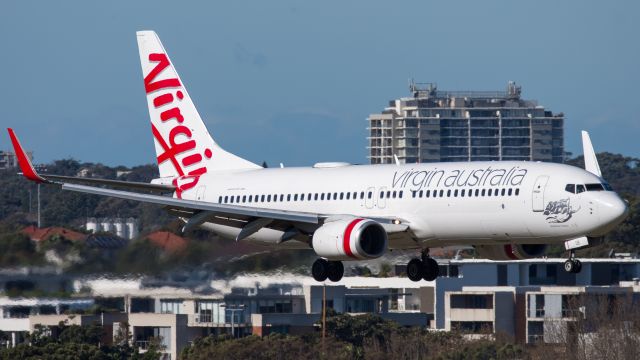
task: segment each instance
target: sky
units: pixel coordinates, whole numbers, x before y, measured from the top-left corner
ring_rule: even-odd
[[[634,1],[344,1],[51,1],[5,0],[0,3],[1,128],[14,127],[24,147],[33,151],[36,164],[64,158],[126,166],[154,163],[155,159],[135,35],[138,30],[156,30],[214,139],[227,150],[257,163],[267,162],[271,166],[304,166],[325,160],[367,163],[366,138],[367,115],[381,111],[390,100],[409,95],[408,80],[437,83],[440,90],[504,90],[510,79],[521,85],[524,99],[534,99],[553,112],[565,114],[565,150],[581,154],[580,129],[590,130],[595,149],[639,157],[640,117],[637,109],[640,96],[640,2]],[[10,150],[9,138],[4,129],[0,139],[0,149]]]

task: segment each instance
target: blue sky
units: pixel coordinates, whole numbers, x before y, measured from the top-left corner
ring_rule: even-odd
[[[6,1],[0,2],[0,65],[3,85],[0,89],[1,127],[15,127],[25,147],[33,150],[36,163],[71,157],[84,161],[127,166],[155,162],[135,35],[136,30],[156,30],[215,139],[226,149],[257,163],[307,165],[320,161],[343,161],[366,163],[366,117],[383,109],[388,100],[408,95],[407,81],[436,82],[442,90],[503,90],[510,79],[522,85],[524,98],[535,99],[552,111],[566,113],[565,146],[575,154],[581,153],[579,129],[591,130],[595,149],[639,157],[640,118],[637,107],[640,96],[640,20],[640,3],[633,1],[397,1],[330,1],[314,2],[292,1],[108,1]],[[10,148],[7,132],[0,136],[0,149]]]

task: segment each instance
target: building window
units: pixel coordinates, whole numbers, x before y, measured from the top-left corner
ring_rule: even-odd
[[[484,295],[474,294],[452,294],[450,297],[450,304],[451,308],[460,309],[493,309],[493,295],[488,294]]]
[[[182,300],[170,299],[164,300],[166,299],[161,299],[160,302],[160,313],[165,314],[181,314],[182,312],[182,306],[183,302]]]

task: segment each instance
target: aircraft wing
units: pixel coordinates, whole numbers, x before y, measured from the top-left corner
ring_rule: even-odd
[[[60,185],[63,190],[67,190],[156,204],[163,206],[172,214],[186,219],[185,231],[207,222],[211,222],[244,229],[238,240],[249,236],[262,227],[266,227],[286,232],[296,228],[296,234],[304,233],[311,234],[328,219],[337,216],[324,214],[261,208],[183,199],[167,196],[106,188],[99,186],[108,186],[130,190],[139,190],[158,193],[171,193],[176,189],[170,185],[153,184],[112,180],[83,178],[55,175],[44,175],[38,174],[25,153],[12,129],[8,129],[23,174],[27,179],[40,183],[47,183]],[[409,227],[405,222],[398,219],[386,218],[370,218],[379,222],[389,234],[406,232]],[[76,184],[76,182],[86,183],[91,185]]]

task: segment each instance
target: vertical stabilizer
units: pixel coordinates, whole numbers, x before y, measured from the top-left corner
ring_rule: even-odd
[[[183,191],[195,186],[199,177],[204,173],[216,171],[260,168],[261,167],[225,151],[216,144],[207,130],[172,62],[154,31],[138,31],[137,39],[152,129],[160,174],[164,178],[175,178],[174,184]]]
[[[588,131],[582,131],[583,154],[584,158],[585,166],[585,170],[586,170],[600,177],[602,177],[601,171],[598,163],[592,143]]]

